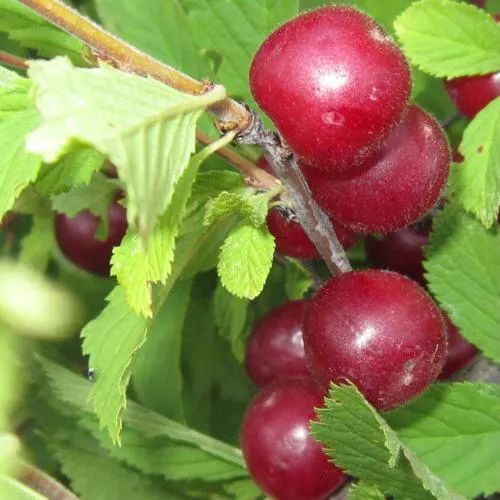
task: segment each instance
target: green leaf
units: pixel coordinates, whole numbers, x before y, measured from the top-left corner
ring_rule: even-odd
[[[424,71],[438,77],[446,77],[451,78],[468,75],[483,74],[500,70],[500,28],[492,17],[483,11],[465,3],[451,0],[421,0],[413,3],[395,22],[395,30],[404,50],[410,61]]]
[[[298,11],[298,0],[283,0],[278,2],[270,0],[234,0],[230,2],[223,0],[181,0],[188,7],[188,20],[192,35],[199,48],[204,51],[217,53],[220,58],[220,63],[217,73],[217,78],[224,83],[230,94],[235,95],[247,102],[253,102],[248,85],[248,74],[251,61],[259,46],[270,32],[279,25],[294,17]]]
[[[22,389],[18,369],[18,363],[16,360],[16,347],[15,338],[6,326],[0,325],[0,379],[2,383],[0,387],[0,442],[2,446],[0,456],[0,476],[12,466],[8,461],[12,459],[18,447],[17,441],[13,440],[7,432],[10,431],[10,413]]]
[[[35,179],[42,164],[41,159],[36,155],[29,153],[25,150],[25,143],[26,135],[38,125],[39,118],[32,106],[28,97],[29,83],[26,79],[19,78],[12,80],[9,73],[3,73],[4,77],[0,83],[0,149],[2,153],[0,159],[0,218],[12,207],[15,201],[30,182]]]
[[[428,489],[436,498],[443,499],[456,500],[464,498],[456,494],[439,478],[432,473],[400,440],[398,436],[365,400],[354,386],[336,386],[331,384],[329,396],[325,400],[325,408],[316,410],[320,422],[311,423],[313,435],[326,447],[326,451],[336,464],[350,474],[376,486],[385,494],[397,497],[420,499],[433,498]]]
[[[91,147],[80,147],[65,156],[58,162],[54,164],[44,165],[40,171],[37,179],[35,185],[36,190],[43,196],[47,197],[54,194],[69,190],[71,188],[89,184],[93,173],[101,168],[105,159],[103,155]]]
[[[352,485],[349,490],[348,496],[348,500],[385,500],[385,496],[377,487],[362,481]]]
[[[496,224],[500,202],[500,147],[498,139],[500,135],[500,98],[497,98],[482,110],[478,114],[465,130],[460,150],[465,159],[462,163],[455,164],[452,169],[452,189],[465,209],[475,215],[486,228]]]
[[[179,281],[172,289],[155,317],[145,343],[142,347],[136,359],[133,370],[132,384],[139,402],[161,414],[180,422],[184,422],[184,412],[182,398],[182,392],[183,380],[181,370],[182,331],[189,300],[192,281]]]
[[[270,197],[269,193],[265,193],[254,195],[243,195],[232,192],[220,192],[217,197],[211,200],[207,203],[204,222],[204,225],[209,226],[213,224],[216,220],[232,215],[240,214],[244,218],[248,219],[250,223],[256,227],[262,226],[265,222],[267,214]]]
[[[424,264],[427,271],[426,276],[429,288],[440,304],[448,313],[452,322],[459,328],[462,335],[482,350],[486,356],[500,363],[500,310],[498,306],[500,302],[500,262],[498,258],[500,245],[500,234],[497,227],[487,231],[476,219],[465,213],[457,204],[447,205],[435,220],[429,244],[426,248],[427,259]]]
[[[19,257],[22,262],[43,272],[46,270],[54,248],[56,244],[54,234],[54,217],[34,217],[32,226],[29,234],[22,239],[21,244],[21,252]]]
[[[314,280],[311,274],[302,264],[299,260],[287,258],[287,265],[285,271],[285,289],[287,295],[290,300],[301,300],[309,290],[314,283]]]
[[[128,231],[120,245],[114,249],[111,261],[112,265],[111,274],[117,276],[118,281],[124,289],[131,308],[138,313],[150,317],[152,313],[151,283],[160,283],[165,284],[172,270],[176,239],[179,232],[181,222],[186,212],[186,207],[196,175],[202,162],[215,151],[230,142],[234,135],[227,134],[214,142],[192,157],[187,168],[176,185],[172,200],[167,210],[161,217],[149,240],[146,250],[139,234],[132,229]]]
[[[262,290],[271,267],[275,246],[274,238],[265,227],[257,228],[248,224],[243,224],[233,229],[225,241],[220,252],[217,270],[222,283],[227,290],[238,297],[252,299],[256,297]]]
[[[15,0],[0,0],[0,31],[6,32],[10,39],[17,41],[24,47],[31,49],[35,49],[40,55],[50,58],[59,55],[66,55],[76,64],[81,64],[84,62],[82,56],[84,49],[84,45],[81,41],[62,31],[58,28],[35,13],[30,9]]]
[[[126,404],[126,391],[132,372],[132,362],[140,348],[145,343],[149,322],[146,318],[137,315],[129,309],[123,290],[119,287],[115,287],[108,298],[108,305],[98,317],[86,325],[82,332],[84,354],[89,355],[89,366],[95,370],[97,379],[89,394],[102,428],[107,427],[113,442],[119,442],[119,436],[122,426],[122,412]]]
[[[10,500],[45,500],[48,498],[44,496],[29,488],[25,485],[21,483],[13,478],[0,475],[0,490],[2,494],[3,498]]]
[[[153,229],[157,218],[163,213],[172,201],[175,186],[188,166],[189,158],[195,147],[195,129],[198,118],[206,107],[226,97],[224,89],[218,85],[208,92],[198,96],[181,93],[153,79],[148,79],[107,67],[91,69],[79,69],[72,66],[67,59],[57,58],[48,62],[32,62],[28,73],[35,82],[35,100],[44,120],[41,126],[29,136],[27,144],[30,151],[40,153],[47,162],[54,162],[67,150],[72,141],[80,141],[91,145],[104,154],[117,166],[119,177],[126,183],[128,198],[127,220],[133,226],[137,223],[142,238],[146,239]]]
[[[388,422],[397,430],[403,441],[436,474],[462,494],[470,498],[483,494],[487,496],[500,489],[500,477],[498,473],[498,450],[500,446],[500,422],[498,418],[500,410],[500,392],[497,386],[489,386],[485,384],[457,383],[434,385],[413,403],[387,415]]]
[[[208,64],[204,61],[194,45],[192,33],[188,29],[186,15],[179,0],[171,0],[167,2],[163,0],[144,0],[140,2],[133,0],[124,0],[119,3],[121,8],[117,9],[115,0],[95,0],[97,10],[105,28],[115,33],[128,42],[159,60],[176,67],[195,78],[205,78],[210,76]]]
[[[214,315],[217,328],[220,335],[227,340],[231,342],[232,351],[236,358],[242,363],[244,355],[245,341],[249,330],[246,328],[249,300],[236,297],[229,293],[219,282],[214,295]]]

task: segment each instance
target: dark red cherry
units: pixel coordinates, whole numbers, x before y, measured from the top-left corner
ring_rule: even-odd
[[[448,344],[448,350],[444,366],[438,378],[441,379],[447,379],[467,365],[475,356],[479,351],[461,335],[458,329],[450,320],[446,314],[443,314],[445,320]]]
[[[281,26],[266,39],[254,57],[250,71],[250,87],[255,100],[275,124],[283,138],[304,162],[329,171],[339,171],[351,168],[377,148],[400,120],[407,106],[411,87],[410,69],[404,55],[388,34],[369,16],[350,7],[330,5],[301,15]]]
[[[407,276],[421,283],[424,282],[424,273],[423,262],[425,258],[423,248],[428,242],[431,227],[430,224],[422,224],[409,227],[388,234],[381,238],[369,235],[365,241],[365,247],[367,256],[374,267],[391,270]]]
[[[404,119],[376,155],[364,164],[363,171],[333,177],[317,170],[303,165],[303,171],[307,178],[314,196],[318,203],[335,221],[352,230],[363,232],[389,232],[405,227],[419,219],[434,206],[445,186],[448,177],[450,161],[450,152],[447,138],[436,120],[423,110],[411,105]]]
[[[58,214],[55,219],[55,227],[56,239],[63,254],[73,263],[77,266],[92,273],[103,276],[109,276],[110,268],[110,262],[113,247],[119,245],[127,229],[126,211],[124,207],[115,202],[110,205],[108,214],[109,220],[108,237],[102,242],[95,237],[101,219],[89,211],[84,211],[71,218],[63,214]]]
[[[250,378],[256,386],[262,387],[276,380],[294,376],[309,376],[310,372],[306,364],[302,334],[302,325],[306,302],[302,301],[290,301],[273,310],[259,322],[250,335],[246,348],[245,367]]]
[[[306,308],[303,331],[306,359],[313,374],[325,388],[330,382],[343,383],[348,380],[355,384],[369,402],[377,409],[383,411],[397,407],[413,399],[431,384],[441,372],[446,354],[446,336],[443,318],[440,311],[427,294],[417,283],[404,276],[389,271],[373,270],[365,270],[346,273],[329,280],[311,300]]]
[[[244,457],[251,476],[266,495],[281,500],[322,500],[326,498],[346,480],[341,470],[329,461],[321,446],[310,434],[310,420],[316,418],[314,409],[323,406],[323,394],[311,379],[298,378],[279,381],[265,387],[249,406],[244,417],[241,440]]]

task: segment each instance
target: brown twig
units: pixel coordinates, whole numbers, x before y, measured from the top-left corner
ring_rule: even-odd
[[[86,44],[93,50],[96,57],[105,61],[124,71],[131,72],[144,76],[149,76],[158,80],[179,91],[191,94],[198,94],[205,91],[206,84],[195,80],[170,66],[160,62],[108,32],[92,21],[59,0],[18,0],[23,4],[30,8],[49,21],[79,39]],[[245,107],[232,99],[227,98],[207,108],[210,113],[215,116],[225,130],[243,130],[250,125],[251,115]]]
[[[21,470],[19,480],[24,484],[48,498],[50,500],[78,500],[78,498],[70,491],[51,477],[35,467],[27,463],[24,463]]]
[[[0,63],[23,70],[27,70],[28,66],[25,60],[22,58],[6,52],[4,51],[0,51]]]

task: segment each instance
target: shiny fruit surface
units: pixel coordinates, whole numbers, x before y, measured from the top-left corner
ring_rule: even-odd
[[[320,444],[309,434],[310,426],[309,421],[315,418],[314,408],[323,406],[323,394],[312,380],[299,378],[280,381],[269,385],[258,394],[247,410],[244,418],[241,439],[242,449],[247,466],[252,477],[259,487],[269,496],[281,500],[323,500],[344,482],[345,477],[341,470],[329,462]]]
[[[275,124],[284,140],[304,162],[328,171],[339,171],[349,169],[375,150],[401,119],[407,106],[411,88],[411,78],[408,64],[402,52],[389,35],[369,16],[351,7],[329,6],[305,13],[281,26],[268,37],[257,51],[250,68],[250,88],[257,103]]]
[[[309,302],[305,314],[303,335],[307,362],[314,376],[326,388],[330,382],[342,383],[348,380],[355,384],[368,401],[381,412],[403,405],[417,396],[435,380],[440,373],[446,356],[446,331],[440,310],[420,286],[408,278],[390,271],[364,270],[345,273],[330,279]]]
[[[338,223],[352,230],[363,232],[388,232],[400,229],[418,220],[430,210],[438,200],[445,186],[448,177],[450,164],[450,152],[447,138],[435,119],[418,107],[411,105],[403,122],[396,128],[384,145],[364,166],[364,171],[333,177],[303,164],[303,171],[308,181],[314,197],[323,210]]]
[[[58,214],[55,219],[55,232],[57,241],[62,252],[68,260],[82,269],[101,276],[109,276],[111,259],[113,247],[119,245],[127,229],[126,209],[115,201],[109,206],[108,217],[109,222],[107,238],[103,241],[97,239],[96,234],[100,221],[99,217],[88,211],[84,211],[71,218],[63,214]]]
[[[289,301],[272,311],[260,321],[251,333],[248,342],[245,357],[245,367],[249,376],[256,386],[262,387],[276,380],[296,376],[310,376],[305,360],[302,330],[302,325],[306,302],[302,301]]]

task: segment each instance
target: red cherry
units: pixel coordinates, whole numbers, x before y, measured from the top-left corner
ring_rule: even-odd
[[[394,271],[407,276],[419,282],[424,283],[424,273],[423,262],[425,258],[423,248],[428,242],[430,230],[430,224],[413,226],[390,233],[381,239],[372,236],[368,236],[365,241],[365,247],[368,258],[375,267]]]
[[[442,314],[445,320],[448,343],[448,350],[444,366],[438,378],[441,379],[447,379],[455,373],[465,367],[475,356],[479,351],[463,337],[456,326],[449,319],[446,314]]]
[[[267,221],[268,229],[275,238],[276,242],[276,251],[281,254],[300,259],[316,259],[320,258],[319,253],[314,245],[298,222],[281,210],[277,209],[273,209],[268,212]],[[351,247],[359,238],[356,233],[332,221],[333,227],[341,245],[346,249]]]
[[[310,420],[316,418],[314,408],[323,406],[323,395],[312,380],[299,378],[279,381],[269,385],[255,398],[247,410],[244,418],[241,438],[243,454],[252,478],[267,495],[280,500],[320,500],[325,498],[341,485],[346,479],[341,470],[329,461],[321,446],[310,434]]]
[[[347,169],[358,163],[378,147],[400,120],[407,106],[411,87],[411,79],[408,63],[399,48],[383,29],[369,16],[350,7],[332,6],[318,9],[301,15],[283,25],[270,35],[256,53],[250,71],[250,87],[255,100],[274,122],[283,138],[303,161],[322,169],[339,171]]]
[[[411,106],[403,122],[399,125],[376,155],[366,162],[363,171],[334,178],[304,165],[303,170],[307,178],[316,201],[335,221],[351,229],[363,232],[387,232],[394,231],[418,220],[434,206],[445,186],[449,172],[450,154],[447,138],[436,120],[416,106]]]
[[[311,376],[306,364],[302,334],[302,325],[305,308],[305,301],[289,301],[272,311],[258,323],[248,339],[245,360],[245,368],[250,378],[256,386],[262,387],[276,380],[293,376]]]
[[[439,309],[421,287],[408,278],[389,271],[373,270],[364,270],[342,274],[328,281],[309,302],[305,313],[303,331],[306,359],[312,372],[325,388],[331,382],[342,383],[348,380],[354,383],[374,407],[382,411],[388,410],[404,404],[417,396],[437,378],[443,366],[446,354],[446,337],[443,319]]]
[[[126,211],[124,207],[115,202],[110,205],[108,214],[109,222],[108,237],[102,242],[95,237],[101,219],[89,211],[84,211],[71,218],[63,214],[58,214],[55,219],[55,227],[56,239],[63,254],[73,263],[77,266],[92,273],[103,276],[109,276],[110,268],[110,262],[113,247],[119,245],[127,229]]]

